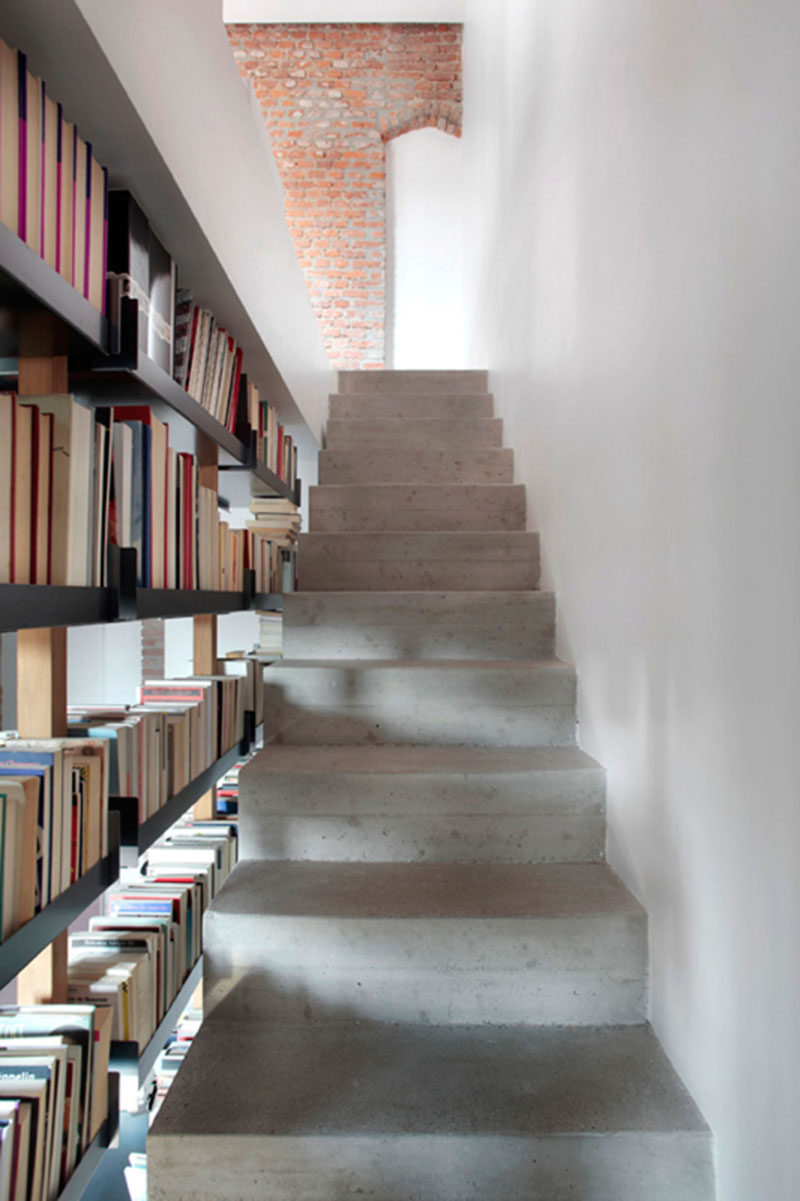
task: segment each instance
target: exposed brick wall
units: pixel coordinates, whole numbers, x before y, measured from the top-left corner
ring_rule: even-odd
[[[163,679],[165,672],[165,635],[164,620],[158,618],[141,621],[141,682],[151,679]]]
[[[385,141],[410,130],[432,125],[460,137],[462,115],[461,26],[457,25],[230,25],[227,32],[242,75],[252,83],[265,119],[285,193],[286,216],[328,352],[336,368],[384,366],[386,261]]]

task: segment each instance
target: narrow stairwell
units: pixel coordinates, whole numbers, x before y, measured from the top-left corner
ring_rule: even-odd
[[[711,1135],[647,1023],[647,925],[645,912],[605,863],[604,771],[575,745],[575,672],[554,657],[554,600],[539,585],[538,536],[525,530],[525,507],[483,372],[344,372],[331,403],[327,443],[298,556],[303,592],[285,598],[285,661],[267,671],[265,747],[243,774],[240,793],[241,861],[206,919],[206,1022],[150,1134],[149,1201],[671,1201],[713,1201]]]

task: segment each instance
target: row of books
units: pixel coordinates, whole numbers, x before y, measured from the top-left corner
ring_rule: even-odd
[[[137,551],[138,583],[140,587],[243,591],[245,570],[256,570],[258,591],[280,591],[281,559],[270,531],[233,530],[219,515],[216,491],[200,485],[196,456],[169,447],[169,428],[146,406],[89,409],[67,394],[27,398],[4,392],[0,396],[0,583],[102,586],[109,584],[108,545],[132,547]]]
[[[24,740],[6,736],[0,739],[0,838],[2,878],[0,889],[0,928],[3,940],[27,922],[108,853],[108,826],[109,764],[108,744],[102,739],[82,738]]]
[[[236,429],[242,373],[242,350],[228,331],[218,325],[212,312],[194,303],[191,289],[183,288],[177,292],[175,300],[175,351],[173,365],[173,377],[210,415],[233,434]]]
[[[267,400],[262,400],[257,388],[247,380],[247,403],[248,423],[256,435],[256,459],[259,464],[263,464],[294,490],[297,482],[297,449],[292,438],[278,421],[275,409]]]
[[[242,736],[246,696],[245,681],[237,676],[221,676],[145,682],[140,689],[139,704],[134,706],[68,708],[68,731],[75,736],[90,736],[107,747],[111,795],[138,797],[138,821],[144,822],[235,744]]]
[[[236,862],[236,840],[230,827],[217,822],[187,822],[176,827],[148,851],[146,873],[114,888],[107,896],[107,916],[91,918],[89,932],[69,935],[68,986],[70,1001],[107,1005],[112,1013],[112,1040],[137,1042],[141,1051],[150,1041],[202,950],[202,916]]]
[[[67,120],[60,103],[48,93],[46,84],[28,69],[26,56],[0,40],[0,219],[100,312],[106,312],[105,289],[108,213],[108,173],[95,157],[91,143],[81,138],[75,125]]]
[[[111,1035],[111,1013],[106,1007],[81,1004],[0,1007],[0,1197],[14,1201],[54,1201],[66,1184],[85,1151],[100,1129],[108,1113],[108,1073]]]

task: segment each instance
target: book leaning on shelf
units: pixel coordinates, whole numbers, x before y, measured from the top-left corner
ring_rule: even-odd
[[[25,54],[11,48],[0,38],[0,220],[93,305],[99,312],[105,312],[105,292],[108,204],[108,174],[94,156],[92,145],[79,136],[76,126],[68,121],[57,99],[49,94],[45,82],[29,72]]]

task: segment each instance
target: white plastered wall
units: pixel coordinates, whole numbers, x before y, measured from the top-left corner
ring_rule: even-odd
[[[457,368],[464,366],[464,320],[462,259],[463,151],[461,140],[432,127],[406,133],[387,142],[387,291],[386,320],[387,366],[404,369]]]
[[[800,1056],[800,807],[797,772],[800,562],[800,337],[798,333],[800,170],[795,115],[800,107],[800,9],[788,0],[720,4],[709,0],[558,0],[466,0],[464,133],[472,211],[469,229],[473,365],[488,366],[519,480],[528,486],[531,522],[541,530],[546,582],[558,591],[560,653],[578,663],[581,744],[609,768],[609,859],[650,911],[652,1020],[670,1055],[715,1131],[720,1201],[795,1201],[800,1174],[796,1121]]]

